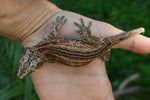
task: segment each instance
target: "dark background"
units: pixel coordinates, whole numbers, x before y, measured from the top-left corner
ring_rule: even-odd
[[[150,1],[148,0],[94,0],[51,0],[51,2],[55,3],[57,6],[65,10],[71,11],[91,18],[109,23],[115,26],[116,27],[127,31],[136,28],[141,27],[145,27],[146,31],[144,35],[150,37],[150,24],[149,26],[150,20]],[[112,85],[114,91],[115,90],[117,89],[121,82],[133,74],[139,72],[141,77],[127,85],[127,87],[140,86],[142,87],[142,91],[134,95],[128,95],[120,99],[121,100],[146,100],[150,99],[150,55],[146,54],[140,55],[142,54],[136,54],[130,51],[123,50],[117,49],[113,49],[111,54],[110,61],[106,63],[108,75]],[[16,76],[18,65],[18,61],[23,50],[23,47],[18,43],[7,38],[0,36],[0,100],[39,100],[39,99],[34,90],[30,76],[22,80],[18,79]]]

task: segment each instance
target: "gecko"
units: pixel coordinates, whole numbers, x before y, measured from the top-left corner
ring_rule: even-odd
[[[80,20],[80,24],[74,21],[74,25],[80,29],[75,32],[81,35],[77,36],[57,36],[62,26],[66,23],[67,19],[63,16],[57,16],[56,20],[51,23],[53,23],[52,27],[52,31],[38,43],[35,45],[31,47],[26,47],[21,56],[19,63],[18,73],[17,74],[18,78],[22,79],[29,75],[33,72],[38,68],[42,66],[44,62],[53,63],[60,63],[68,66],[77,67],[84,66],[88,64],[97,58],[103,61],[109,61],[110,54],[112,46],[135,35],[136,34],[142,33],[144,32],[144,28],[138,28],[127,32],[123,32],[119,34],[111,36],[105,37],[100,38],[92,35],[91,32],[92,21],[88,23],[87,27],[81,17]]]

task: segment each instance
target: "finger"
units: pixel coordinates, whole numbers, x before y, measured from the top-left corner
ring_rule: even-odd
[[[150,38],[146,37],[142,35],[136,35],[120,43],[115,45],[113,48],[117,48],[129,50],[135,52],[135,53],[146,54],[150,53]]]

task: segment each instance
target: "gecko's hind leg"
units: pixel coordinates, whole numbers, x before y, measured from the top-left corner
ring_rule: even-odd
[[[78,23],[74,22],[74,23],[79,29],[79,30],[75,32],[81,33],[79,34],[82,36],[82,40],[85,44],[86,43],[90,45],[93,45],[97,43],[99,39],[98,37],[91,35],[91,31],[90,27],[92,26],[92,22],[90,21],[86,27],[82,18],[80,19],[81,25]]]
[[[55,21],[52,21],[52,30],[41,42],[37,45],[45,43],[52,40],[56,38],[59,31],[64,24],[67,20],[65,17],[66,16],[59,17],[58,15]]]

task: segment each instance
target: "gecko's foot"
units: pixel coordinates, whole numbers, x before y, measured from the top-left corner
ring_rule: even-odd
[[[59,17],[58,15],[56,19],[53,23],[52,21],[53,24],[52,28],[53,26],[54,30],[58,32],[59,30],[62,26],[67,20],[68,19],[65,19],[64,20],[65,16]]]
[[[75,22],[74,23],[79,29],[80,30],[76,31],[78,34],[79,32],[82,37],[82,41],[87,44],[92,45],[96,44],[97,42],[98,40],[99,42],[99,38],[95,36],[93,36],[91,35],[91,31],[90,27],[92,26],[92,22],[90,21],[86,27],[82,18],[80,19],[81,25]]]
[[[83,19],[82,18],[80,19],[81,25],[75,22],[74,23],[79,29],[79,30],[75,32],[77,32],[81,34],[81,35],[86,37],[87,36],[91,35],[91,29],[90,28],[92,24],[92,22],[90,22],[89,21],[88,26],[85,26]]]
[[[65,16],[59,17],[58,15],[56,19],[56,20],[52,22],[53,26],[52,24],[52,34],[50,35],[53,35],[53,38],[57,38],[56,37],[58,33],[58,32],[63,25],[67,20],[66,18],[65,20]]]
[[[50,41],[56,38],[58,33],[58,32],[63,25],[67,20],[66,18],[65,20],[65,16],[60,17],[58,16],[55,21],[52,21],[52,28],[51,26],[52,30],[47,36],[45,36],[43,40],[36,45],[40,45]]]

